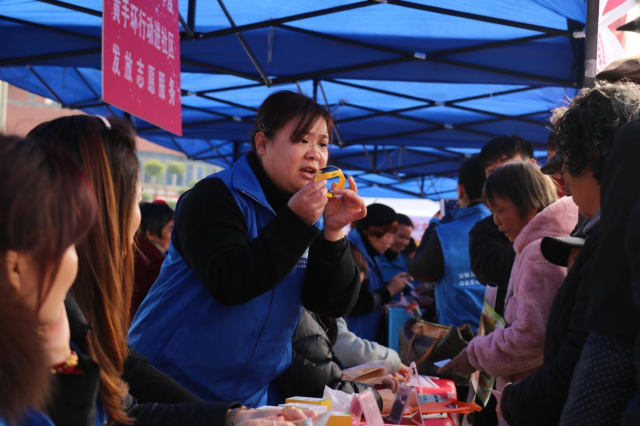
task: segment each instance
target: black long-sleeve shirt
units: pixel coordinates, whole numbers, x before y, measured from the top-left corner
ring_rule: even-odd
[[[217,177],[205,179],[197,184],[181,201],[176,217],[173,242],[176,249],[194,271],[211,296],[221,304],[234,305],[244,303],[272,289],[294,269],[307,249],[309,253],[302,297],[304,306],[309,310],[333,317],[339,317],[350,311],[356,301],[360,287],[359,273],[349,251],[349,244],[346,238],[333,242],[324,239],[318,229],[302,221],[287,205],[290,195],[283,193],[271,181],[255,156],[250,153],[249,161],[270,205],[277,214],[271,221],[260,230],[257,238],[249,239],[244,215],[226,184]]]
[[[493,216],[489,216],[476,223],[469,233],[469,250],[472,270],[479,282],[483,284],[495,283],[498,289],[496,298],[495,309],[498,314],[503,315],[504,303],[514,261],[516,254],[510,241],[498,228],[493,221]]]

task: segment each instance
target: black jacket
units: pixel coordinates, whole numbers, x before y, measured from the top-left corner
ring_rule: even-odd
[[[150,366],[145,359],[135,353],[133,358],[128,359],[125,365],[132,369],[124,374],[132,389],[138,389],[139,394],[151,401],[141,404],[129,393],[124,402],[126,414],[136,419],[136,426],[180,426],[195,425],[224,426],[227,409],[240,405],[223,402],[184,402],[197,399],[172,379]],[[71,342],[80,359],[80,365],[85,372],[81,375],[56,375],[57,384],[48,413],[54,424],[68,426],[93,425],[99,385],[99,366],[86,355],[86,337],[91,328],[72,296],[70,294],[65,301],[71,332]],[[142,380],[152,380],[146,383],[136,383]]]
[[[633,304],[633,294],[630,287],[631,277],[631,268],[624,242],[629,230],[628,225],[632,210],[640,196],[640,185],[638,185],[638,158],[640,154],[640,145],[637,140],[640,133],[640,119],[626,125],[619,131],[613,144],[607,155],[601,181],[601,202],[600,241],[592,273],[588,281],[588,293],[589,303],[585,323],[588,330],[632,342],[640,332],[640,310]]]
[[[595,225],[574,264],[557,293],[551,308],[545,336],[544,361],[542,369],[522,381],[506,387],[502,393],[501,408],[504,417],[510,426],[559,424],[563,407],[567,398],[572,377],[587,336],[584,326],[585,317],[588,306],[587,291],[587,278],[591,274],[599,238],[599,225]]]
[[[332,346],[337,337],[337,327],[327,327],[324,323],[330,323],[330,319],[323,319],[314,313],[304,310],[297,328],[292,339],[292,365],[276,379],[284,398],[294,396],[322,397],[325,385],[333,389],[342,391],[346,393],[360,393],[371,387],[369,385],[342,380],[342,370],[340,362],[333,353]],[[378,405],[382,410],[382,400],[378,392],[373,389]]]
[[[503,316],[504,308],[504,303],[511,273],[516,254],[510,241],[498,228],[495,224],[492,215],[476,223],[469,233],[469,251],[471,263],[471,268],[478,281],[483,284],[495,283],[498,288],[495,306],[496,312]]]

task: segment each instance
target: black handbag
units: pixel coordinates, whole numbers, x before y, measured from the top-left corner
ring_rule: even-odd
[[[419,374],[437,376],[453,380],[459,385],[467,385],[470,381],[470,375],[461,375],[450,370],[443,374],[437,374],[438,367],[432,363],[447,359],[452,359],[465,349],[475,334],[468,324],[461,326],[445,326],[411,318],[404,323],[400,336],[399,347],[399,354],[402,362],[407,365],[415,361]]]

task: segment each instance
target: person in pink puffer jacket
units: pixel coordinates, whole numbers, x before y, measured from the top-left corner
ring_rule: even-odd
[[[543,257],[540,250],[541,239],[547,236],[569,236],[578,221],[578,208],[570,196],[557,200],[556,189],[550,178],[542,174],[536,164],[516,162],[503,165],[491,174],[485,184],[485,200],[493,212],[496,225],[514,244],[516,256],[505,301],[505,328],[473,339],[465,350],[439,371],[444,371],[452,368],[461,373],[468,374],[478,369],[496,377],[496,389],[500,392],[507,383],[521,380],[537,371],[542,364],[545,331],[552,302],[567,273],[567,269],[552,264]],[[501,418],[500,424],[507,424]]]

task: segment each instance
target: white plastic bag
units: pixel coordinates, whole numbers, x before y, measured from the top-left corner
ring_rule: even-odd
[[[354,394],[349,394],[338,390],[334,390],[326,386],[325,385],[323,397],[331,400],[331,411],[336,411],[349,412],[349,411]]]

